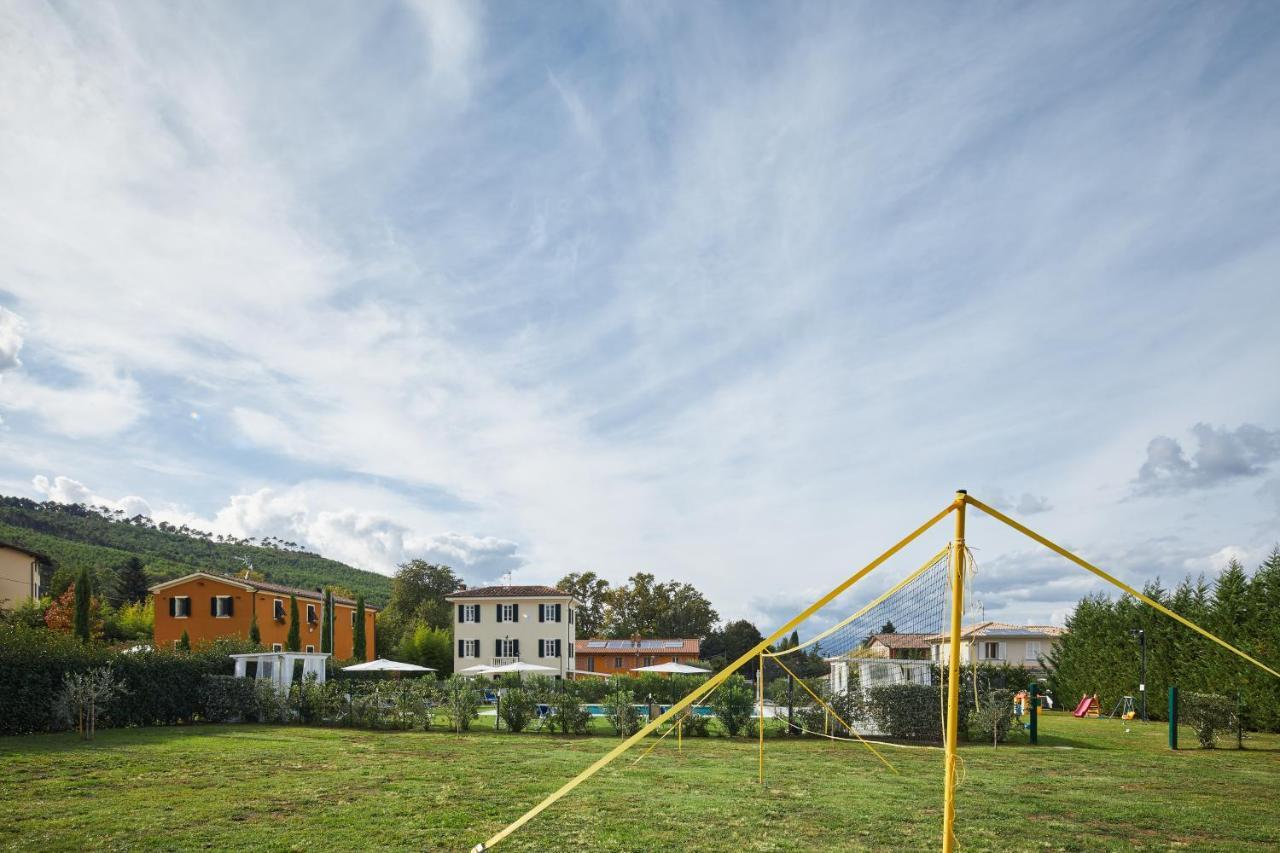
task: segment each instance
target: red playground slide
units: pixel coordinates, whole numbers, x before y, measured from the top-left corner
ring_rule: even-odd
[[[1085,717],[1093,708],[1097,701],[1096,696],[1084,695],[1073,712],[1073,716],[1080,718]],[[1096,716],[1095,712],[1093,715]]]

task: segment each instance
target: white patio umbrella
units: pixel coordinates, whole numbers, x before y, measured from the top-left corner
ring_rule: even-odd
[[[436,671],[435,669],[414,664],[399,662],[380,658],[368,662],[342,667],[343,671],[354,672],[365,672],[384,671],[401,673],[406,672],[419,672]]]
[[[494,672],[495,668],[489,665],[481,664],[476,664],[465,668],[457,670],[457,674],[470,675],[475,675],[488,674]]]
[[[671,674],[701,674],[705,675],[710,674],[710,671],[685,664],[674,662],[665,663],[642,667],[634,668],[630,671],[637,672],[651,672]]]
[[[526,663],[522,661],[516,661],[512,663],[492,668],[490,672],[495,674],[514,673],[537,672],[559,672],[559,668],[535,664]]]

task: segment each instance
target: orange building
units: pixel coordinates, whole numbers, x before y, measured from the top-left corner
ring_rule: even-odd
[[[628,673],[635,668],[665,663],[678,663],[694,665],[698,662],[700,654],[700,639],[658,639],[634,638],[621,640],[615,639],[583,639],[575,641],[575,650],[578,670],[605,674]]]
[[[248,638],[254,614],[264,648],[276,651],[284,650],[289,630],[290,594],[298,599],[300,651],[315,652],[322,648],[323,592],[200,572],[151,586],[155,605],[154,644],[159,648],[176,646],[185,630],[192,645],[227,636]],[[356,601],[334,596],[333,653],[336,660],[353,658]],[[375,630],[377,609],[365,605],[366,660],[373,658],[376,645]]]

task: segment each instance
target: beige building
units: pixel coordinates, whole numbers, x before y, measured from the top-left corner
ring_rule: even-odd
[[[560,678],[570,675],[575,668],[575,612],[580,603],[571,595],[553,587],[512,585],[460,590],[445,598],[454,605],[454,672],[479,664],[499,666],[519,661],[555,668],[556,672],[545,674]]]
[[[51,566],[51,560],[43,555],[16,545],[0,542],[0,609],[11,610],[24,600],[32,598],[39,598],[42,593],[41,568]]]
[[[1022,666],[1031,669],[1044,669],[1042,661],[1052,650],[1065,629],[1057,626],[1035,625],[1022,626],[996,622],[985,622],[961,628],[961,662],[965,664],[975,661],[979,664]],[[938,634],[928,638],[931,649],[930,660],[939,665],[948,664],[950,659],[949,634]]]

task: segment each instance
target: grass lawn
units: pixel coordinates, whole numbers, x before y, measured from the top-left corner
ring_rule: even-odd
[[[0,845],[13,849],[164,848],[362,849],[388,847],[464,850],[488,837],[616,743],[610,737],[568,738],[538,734],[385,732],[251,725],[204,726],[102,731],[92,745],[65,734],[0,739]],[[511,837],[499,849],[658,850],[936,849],[940,823],[940,750],[883,749],[900,774],[892,774],[857,744],[777,739],[766,743],[766,787],[756,785],[756,744],[744,739],[685,740],[682,754],[670,737],[636,766],[627,754]],[[1260,850],[1280,847],[1280,736],[1255,736],[1245,749],[1198,750],[1189,730],[1178,753],[1165,750],[1165,726],[1135,724],[1127,735],[1118,721],[1078,720],[1056,712],[1043,721],[1041,747],[967,745],[962,751],[965,779],[958,795],[958,836],[962,849],[1131,849]]]

